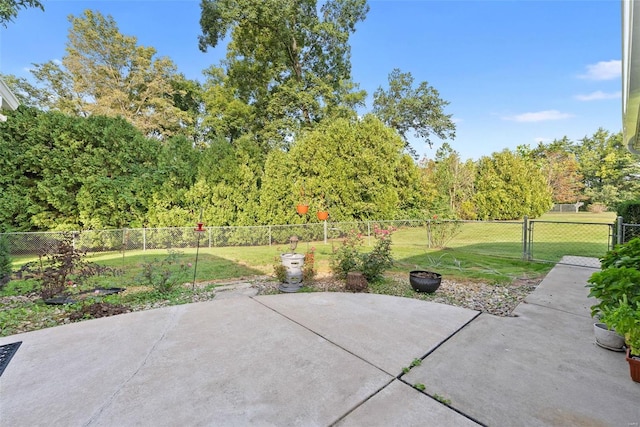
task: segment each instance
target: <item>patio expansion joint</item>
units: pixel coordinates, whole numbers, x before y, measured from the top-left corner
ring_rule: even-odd
[[[407,372],[402,372],[395,378],[398,380],[407,385],[416,391],[436,401],[440,404],[444,405],[455,412],[464,417],[481,426],[486,427],[486,425],[469,415],[449,404],[445,403],[423,390],[420,390],[403,378],[407,374],[408,374],[413,367]],[[469,325],[483,313],[478,311],[475,315],[446,338],[419,359],[423,361],[445,343],[455,336]]]
[[[346,411],[343,415],[339,416],[335,421],[329,424],[329,426],[334,426],[366,402],[368,401],[395,381],[397,377],[381,368],[337,343],[284,314],[254,298],[249,297],[254,301],[262,305],[266,308],[301,327],[326,341],[332,345],[353,356],[380,371],[390,377],[388,382],[365,398]]]
[[[561,313],[563,313],[571,315],[582,318],[586,318],[591,319],[591,316],[577,313],[566,310],[561,309],[547,305],[542,304],[533,302],[529,302],[523,301],[516,307],[516,311],[518,307],[523,304],[536,306],[541,308]],[[520,316],[516,313],[515,317],[519,317]]]
[[[333,422],[329,424],[329,427],[333,427],[334,426],[343,420],[361,406],[370,400],[395,381],[396,381],[396,378],[391,378],[387,383],[361,401],[356,404]]]
[[[87,427],[94,423],[107,408],[111,406],[113,402],[121,392],[126,385],[131,382],[146,365],[149,359],[161,342],[165,340],[167,334],[175,325],[178,314],[178,310],[173,310],[172,314],[166,322],[165,326],[161,333],[147,352],[140,364],[135,369],[128,378],[126,378],[106,400],[104,404],[83,424],[83,427]]]
[[[254,301],[277,314],[282,317],[296,324],[315,335],[323,339],[334,346],[348,353],[369,365],[386,374],[394,378],[394,375],[377,366],[369,361],[349,350],[337,343],[319,333],[284,314],[260,301],[253,297],[249,297]]]
[[[424,361],[427,357],[455,336],[462,330],[472,323],[476,319],[483,313],[478,311],[474,316],[454,331],[447,337],[431,349],[423,356],[419,359]],[[402,378],[406,373],[402,371],[396,378],[406,383]]]
[[[352,355],[386,374],[391,376],[390,380],[384,385],[356,404],[328,426],[334,426],[343,420],[361,406],[370,400],[390,385],[397,380],[411,387],[417,392],[421,393],[437,401],[441,404],[444,404],[434,397],[421,390],[416,389],[413,385],[402,379],[405,374],[404,371],[395,376],[342,346],[313,330],[284,314],[250,296],[252,300],[257,302],[275,313],[296,324],[327,341],[331,344]],[[483,312],[477,312],[474,316],[454,331],[447,337],[426,353],[421,359],[422,361],[463,329],[480,316]],[[455,412],[476,423],[481,426],[486,427],[485,425],[472,417],[449,405],[445,405]]]

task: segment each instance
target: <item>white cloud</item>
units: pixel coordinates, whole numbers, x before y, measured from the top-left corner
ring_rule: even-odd
[[[574,115],[567,113],[563,113],[556,110],[546,110],[544,111],[534,112],[530,112],[512,116],[501,117],[505,120],[520,122],[537,122],[555,120],[560,120],[570,118]]]
[[[607,99],[617,99],[621,98],[621,91],[613,92],[608,93],[600,91],[596,91],[589,94],[581,95],[576,95],[575,97],[577,100],[584,101],[602,100]]]
[[[592,80],[610,80],[618,78],[621,76],[621,60],[611,60],[609,61],[601,61],[595,64],[591,64],[586,66],[587,70],[586,74],[579,75],[578,77],[585,79]]]

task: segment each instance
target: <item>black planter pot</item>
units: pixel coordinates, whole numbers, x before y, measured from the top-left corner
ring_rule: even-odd
[[[410,284],[415,291],[420,292],[432,293],[436,291],[439,287],[441,283],[442,276],[437,273],[421,270],[416,270],[409,273]]]

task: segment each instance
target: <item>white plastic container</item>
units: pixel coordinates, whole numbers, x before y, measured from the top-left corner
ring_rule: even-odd
[[[281,261],[283,265],[287,269],[286,278],[286,282],[289,284],[298,284],[302,282],[302,269],[304,262],[305,254],[286,253],[281,255]]]

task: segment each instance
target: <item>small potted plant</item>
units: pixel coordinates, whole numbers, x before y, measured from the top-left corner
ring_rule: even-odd
[[[629,364],[630,370],[630,375],[633,381],[640,382],[640,301],[633,304],[630,303],[625,295],[617,307],[607,314],[606,318],[609,325],[615,329],[617,333],[624,336],[627,347],[627,352],[626,359]]]
[[[594,325],[594,332],[596,336],[596,343],[602,347],[612,350],[622,351],[621,337],[617,337],[611,329],[619,330],[614,324],[619,313],[618,309],[623,301],[627,301],[630,306],[634,307],[640,303],[640,259],[640,239],[636,238],[609,251],[601,259],[602,270],[592,274],[588,281],[589,297],[597,298],[597,303],[591,306],[591,315],[598,320]]]
[[[601,347],[609,350],[621,352],[625,350],[625,337],[617,333],[612,326],[611,315],[611,311],[600,315],[599,321],[594,323],[594,332],[596,344]]]

